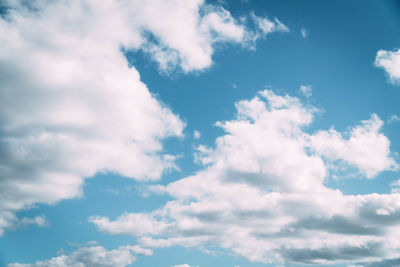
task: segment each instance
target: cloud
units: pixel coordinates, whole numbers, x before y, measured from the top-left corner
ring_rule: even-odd
[[[250,43],[254,42],[260,38],[264,38],[269,34],[275,32],[288,32],[290,31],[288,27],[286,26],[276,18],[272,21],[270,20],[266,17],[262,17],[258,16],[253,13],[251,13],[250,17],[255,25],[256,30],[254,31],[249,31],[247,35],[247,39],[249,39]]]
[[[384,170],[394,170],[398,168],[398,166],[392,157],[390,157],[390,142],[387,137],[380,133],[380,130],[383,125],[383,121],[379,119],[376,114],[372,114],[370,119],[362,121],[361,125],[353,127],[350,132],[347,140],[342,137],[342,135],[332,128],[328,131],[321,131],[310,138],[312,149],[329,160],[342,160],[358,168],[361,172],[365,174],[367,178],[372,178]]]
[[[143,213],[134,213],[130,214],[125,214],[118,217],[117,222],[110,222],[109,218],[102,217],[96,216],[89,218],[89,222],[96,224],[100,229],[104,229],[107,233],[112,234],[128,234],[138,236],[148,234],[157,234],[162,232],[167,226],[166,222],[160,221],[155,221],[154,215]]]
[[[242,41],[246,31],[244,26],[237,23],[228,11],[221,7],[205,4],[205,2],[200,0],[188,1],[177,1],[179,0],[165,1],[158,0],[156,1],[139,1],[129,2],[129,8],[130,14],[133,18],[132,22],[139,31],[142,27],[146,31],[150,33],[152,38],[148,38],[142,49],[150,54],[160,65],[161,69],[167,69],[171,67],[179,66],[186,72],[203,69],[209,67],[212,63],[211,57],[214,51],[213,44],[220,42],[229,42],[238,43]]]
[[[130,31],[125,17],[119,15],[117,3],[59,2],[50,3],[38,1],[31,3],[35,8],[22,5],[12,7],[6,17],[0,20],[1,49],[0,54],[0,120],[1,124],[0,143],[0,235],[16,221],[15,212],[38,203],[52,204],[62,199],[80,196],[84,178],[93,176],[98,172],[109,171],[140,180],[156,180],[164,172],[175,167],[173,155],[164,154],[162,150],[162,139],[182,135],[184,123],[149,92],[145,84],[141,82],[139,74],[133,67],[129,68],[126,60],[119,47],[124,43],[136,44],[142,42],[135,31]]]
[[[399,266],[400,264],[400,258],[394,258],[392,259],[388,259],[372,262],[363,263],[355,266],[356,267],[378,267],[395,266]]]
[[[202,134],[198,131],[196,129],[193,133],[193,138],[196,139],[200,139],[201,135]]]
[[[312,90],[311,85],[301,85],[300,88],[301,93],[306,97],[308,98],[312,96]]]
[[[352,128],[345,139],[338,131],[331,137],[329,131],[307,132],[317,111],[314,107],[304,105],[300,99],[286,95],[278,95],[266,89],[250,100],[243,100],[236,103],[237,114],[235,119],[217,123],[226,133],[216,139],[214,148],[199,146],[197,153],[197,162],[204,165],[203,170],[164,186],[153,187],[155,192],[169,194],[173,199],[158,209],[147,214],[145,226],[137,219],[145,214],[129,213],[113,220],[106,217],[94,217],[93,222],[102,232],[136,236],[140,245],[146,248],[158,248],[174,246],[195,247],[214,246],[252,261],[280,264],[322,264],[369,261],[398,257],[400,210],[400,194],[343,195],[341,191],[328,188],[325,183],[329,177],[329,170],[336,167],[337,159],[347,161],[346,170],[352,172],[354,167],[369,177],[391,168],[386,163],[396,164],[390,155],[389,141],[380,131],[383,122],[375,115]],[[341,149],[349,146],[356,151],[364,151],[363,155],[349,156],[340,154]],[[334,139],[333,143],[321,137],[321,132]],[[330,152],[339,154],[332,159]]]
[[[265,17],[261,17],[256,15],[253,13],[251,13],[251,17],[254,22],[259,30],[261,31],[263,35],[266,35],[273,32],[278,31],[285,32],[289,32],[289,28],[287,27],[276,18],[272,21]]]
[[[17,227],[22,227],[27,226],[33,224],[38,225],[36,226],[43,227],[48,226],[50,225],[45,215],[40,215],[42,216],[37,216],[33,218],[27,217],[20,218],[16,226]]]
[[[400,84],[400,49],[392,51],[382,50],[378,50],[375,60],[375,66],[378,67],[383,68],[386,72],[389,77],[389,81],[393,84]]]
[[[0,226],[4,226],[8,228],[10,230],[15,230],[20,228],[24,228],[32,225],[36,225],[38,227],[45,227],[50,226],[50,224],[45,215],[39,215],[41,216],[16,218],[15,216],[6,217],[4,218],[0,218]]]
[[[37,203],[54,204],[61,200],[81,196],[84,179],[100,172],[113,172],[142,181],[157,180],[164,172],[178,168],[175,164],[176,156],[167,154],[163,150],[163,142],[166,138],[183,136],[182,132],[185,125],[182,120],[153,95],[142,81],[138,72],[127,60],[124,53],[128,51],[148,53],[163,71],[179,68],[186,72],[203,70],[211,65],[215,44],[223,42],[247,44],[247,36],[250,29],[236,21],[227,10],[220,6],[207,4],[201,0],[182,1],[174,0],[97,2],[88,0],[74,2],[64,1],[4,1],[5,12],[0,19],[0,188],[0,235],[18,221],[15,213],[22,209],[32,207]]]
[[[391,188],[391,192],[394,193],[400,193],[400,179],[398,180],[397,180],[393,182],[390,184]]]
[[[84,247],[78,249],[69,255],[63,255],[42,261],[38,261],[32,264],[11,263],[6,266],[11,267],[56,267],[79,266],[119,267],[123,267],[133,263],[137,260],[135,254],[153,255],[148,250],[144,250],[137,246],[121,246],[112,250],[108,250],[101,246],[93,246],[89,247]]]

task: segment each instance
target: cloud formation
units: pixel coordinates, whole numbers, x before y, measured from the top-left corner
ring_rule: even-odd
[[[251,18],[256,27],[256,30],[247,34],[248,38],[251,42],[255,42],[256,40],[260,38],[264,38],[269,34],[275,32],[288,32],[290,31],[288,27],[286,26],[276,18],[272,21],[266,17],[261,17],[256,15],[255,13],[251,13]]]
[[[175,156],[163,152],[162,140],[171,137],[180,137],[185,126],[181,119],[152,94],[141,80],[138,72],[125,57],[125,51],[143,51],[159,64],[161,70],[167,71],[172,68],[179,68],[186,72],[197,71],[210,67],[215,44],[223,42],[247,44],[250,29],[235,20],[227,10],[220,6],[207,4],[201,0],[180,1],[176,0],[136,1],[111,1],[101,2],[89,0],[71,1],[44,1],[4,1],[0,24],[0,235],[19,221],[15,214],[21,209],[31,207],[38,203],[53,204],[60,200],[81,196],[84,178],[90,177],[99,172],[113,172],[142,181],[159,179],[164,172],[175,168]]]
[[[400,83],[400,49],[392,51],[382,50],[378,50],[375,60],[375,66],[379,67],[384,69],[387,74],[389,78],[389,81],[393,84],[399,85]]]
[[[121,246],[112,250],[108,250],[101,246],[92,246],[80,248],[69,255],[63,255],[43,261],[38,261],[32,264],[27,264],[13,263],[6,265],[9,267],[59,267],[82,266],[114,267],[124,267],[135,262],[137,259],[135,254],[152,255],[152,251],[142,249],[137,246]]]
[[[306,97],[309,98],[312,96],[312,90],[311,85],[301,85],[300,88],[301,93]]]
[[[161,140],[171,136],[181,136],[184,123],[150,93],[135,69],[129,67],[119,48],[122,41],[136,43],[135,34],[129,39],[129,31],[120,27],[123,23],[111,4],[99,4],[79,2],[60,2],[51,4],[38,1],[29,6],[13,7],[0,22],[0,31],[2,47],[0,54],[1,83],[0,94],[0,120],[1,124],[0,145],[0,189],[0,232],[16,221],[14,212],[36,203],[54,203],[61,199],[80,196],[83,179],[102,171],[116,172],[140,180],[157,180],[164,171],[174,167],[174,156],[162,153]],[[105,30],[108,26],[122,31]]]
[[[400,194],[386,194],[346,195],[325,185],[330,176],[330,171],[335,169],[338,163],[345,169],[352,172],[356,169],[359,174],[371,179],[382,171],[390,170],[397,166],[389,150],[390,142],[381,132],[382,121],[375,115],[355,126],[348,133],[342,134],[333,130],[310,133],[306,131],[312,122],[317,110],[313,107],[304,105],[298,98],[278,95],[269,90],[259,92],[255,98],[236,102],[237,115],[235,120],[216,123],[227,133],[216,139],[215,148],[200,146],[196,156],[198,162],[204,165],[204,170],[164,186],[153,186],[153,192],[168,194],[174,198],[159,209],[147,214],[139,213],[125,214],[113,220],[107,217],[95,216],[89,219],[104,233],[137,236],[141,247],[158,248],[176,246],[207,248],[217,246],[249,260],[267,263],[278,263],[325,264],[347,262],[376,261],[381,259],[400,257],[399,244]],[[142,225],[142,216],[149,222]],[[354,154],[341,153],[350,149]]]

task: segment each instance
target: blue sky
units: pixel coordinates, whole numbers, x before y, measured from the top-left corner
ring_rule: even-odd
[[[60,1],[0,1],[0,251],[0,265],[9,266],[302,266],[396,266],[400,261],[400,164],[400,5],[395,1],[178,1],[126,1],[102,3],[82,0],[71,3]]]

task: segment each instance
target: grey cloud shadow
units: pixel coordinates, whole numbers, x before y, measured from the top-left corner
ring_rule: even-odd
[[[319,260],[332,261],[330,262],[339,261],[352,261],[363,258],[368,257],[377,257],[382,255],[382,244],[378,243],[369,243],[363,246],[346,246],[331,248],[326,247],[318,249],[304,248],[289,248],[285,247],[280,249],[280,253],[287,261],[295,263],[308,264],[317,264]]]

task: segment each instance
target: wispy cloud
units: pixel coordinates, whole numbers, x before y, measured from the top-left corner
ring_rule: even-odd
[[[306,97],[309,98],[312,96],[312,90],[311,85],[301,85],[300,88],[301,93]]]
[[[387,121],[387,123],[391,123],[398,122],[400,121],[400,116],[399,116],[395,114],[391,115]]]

